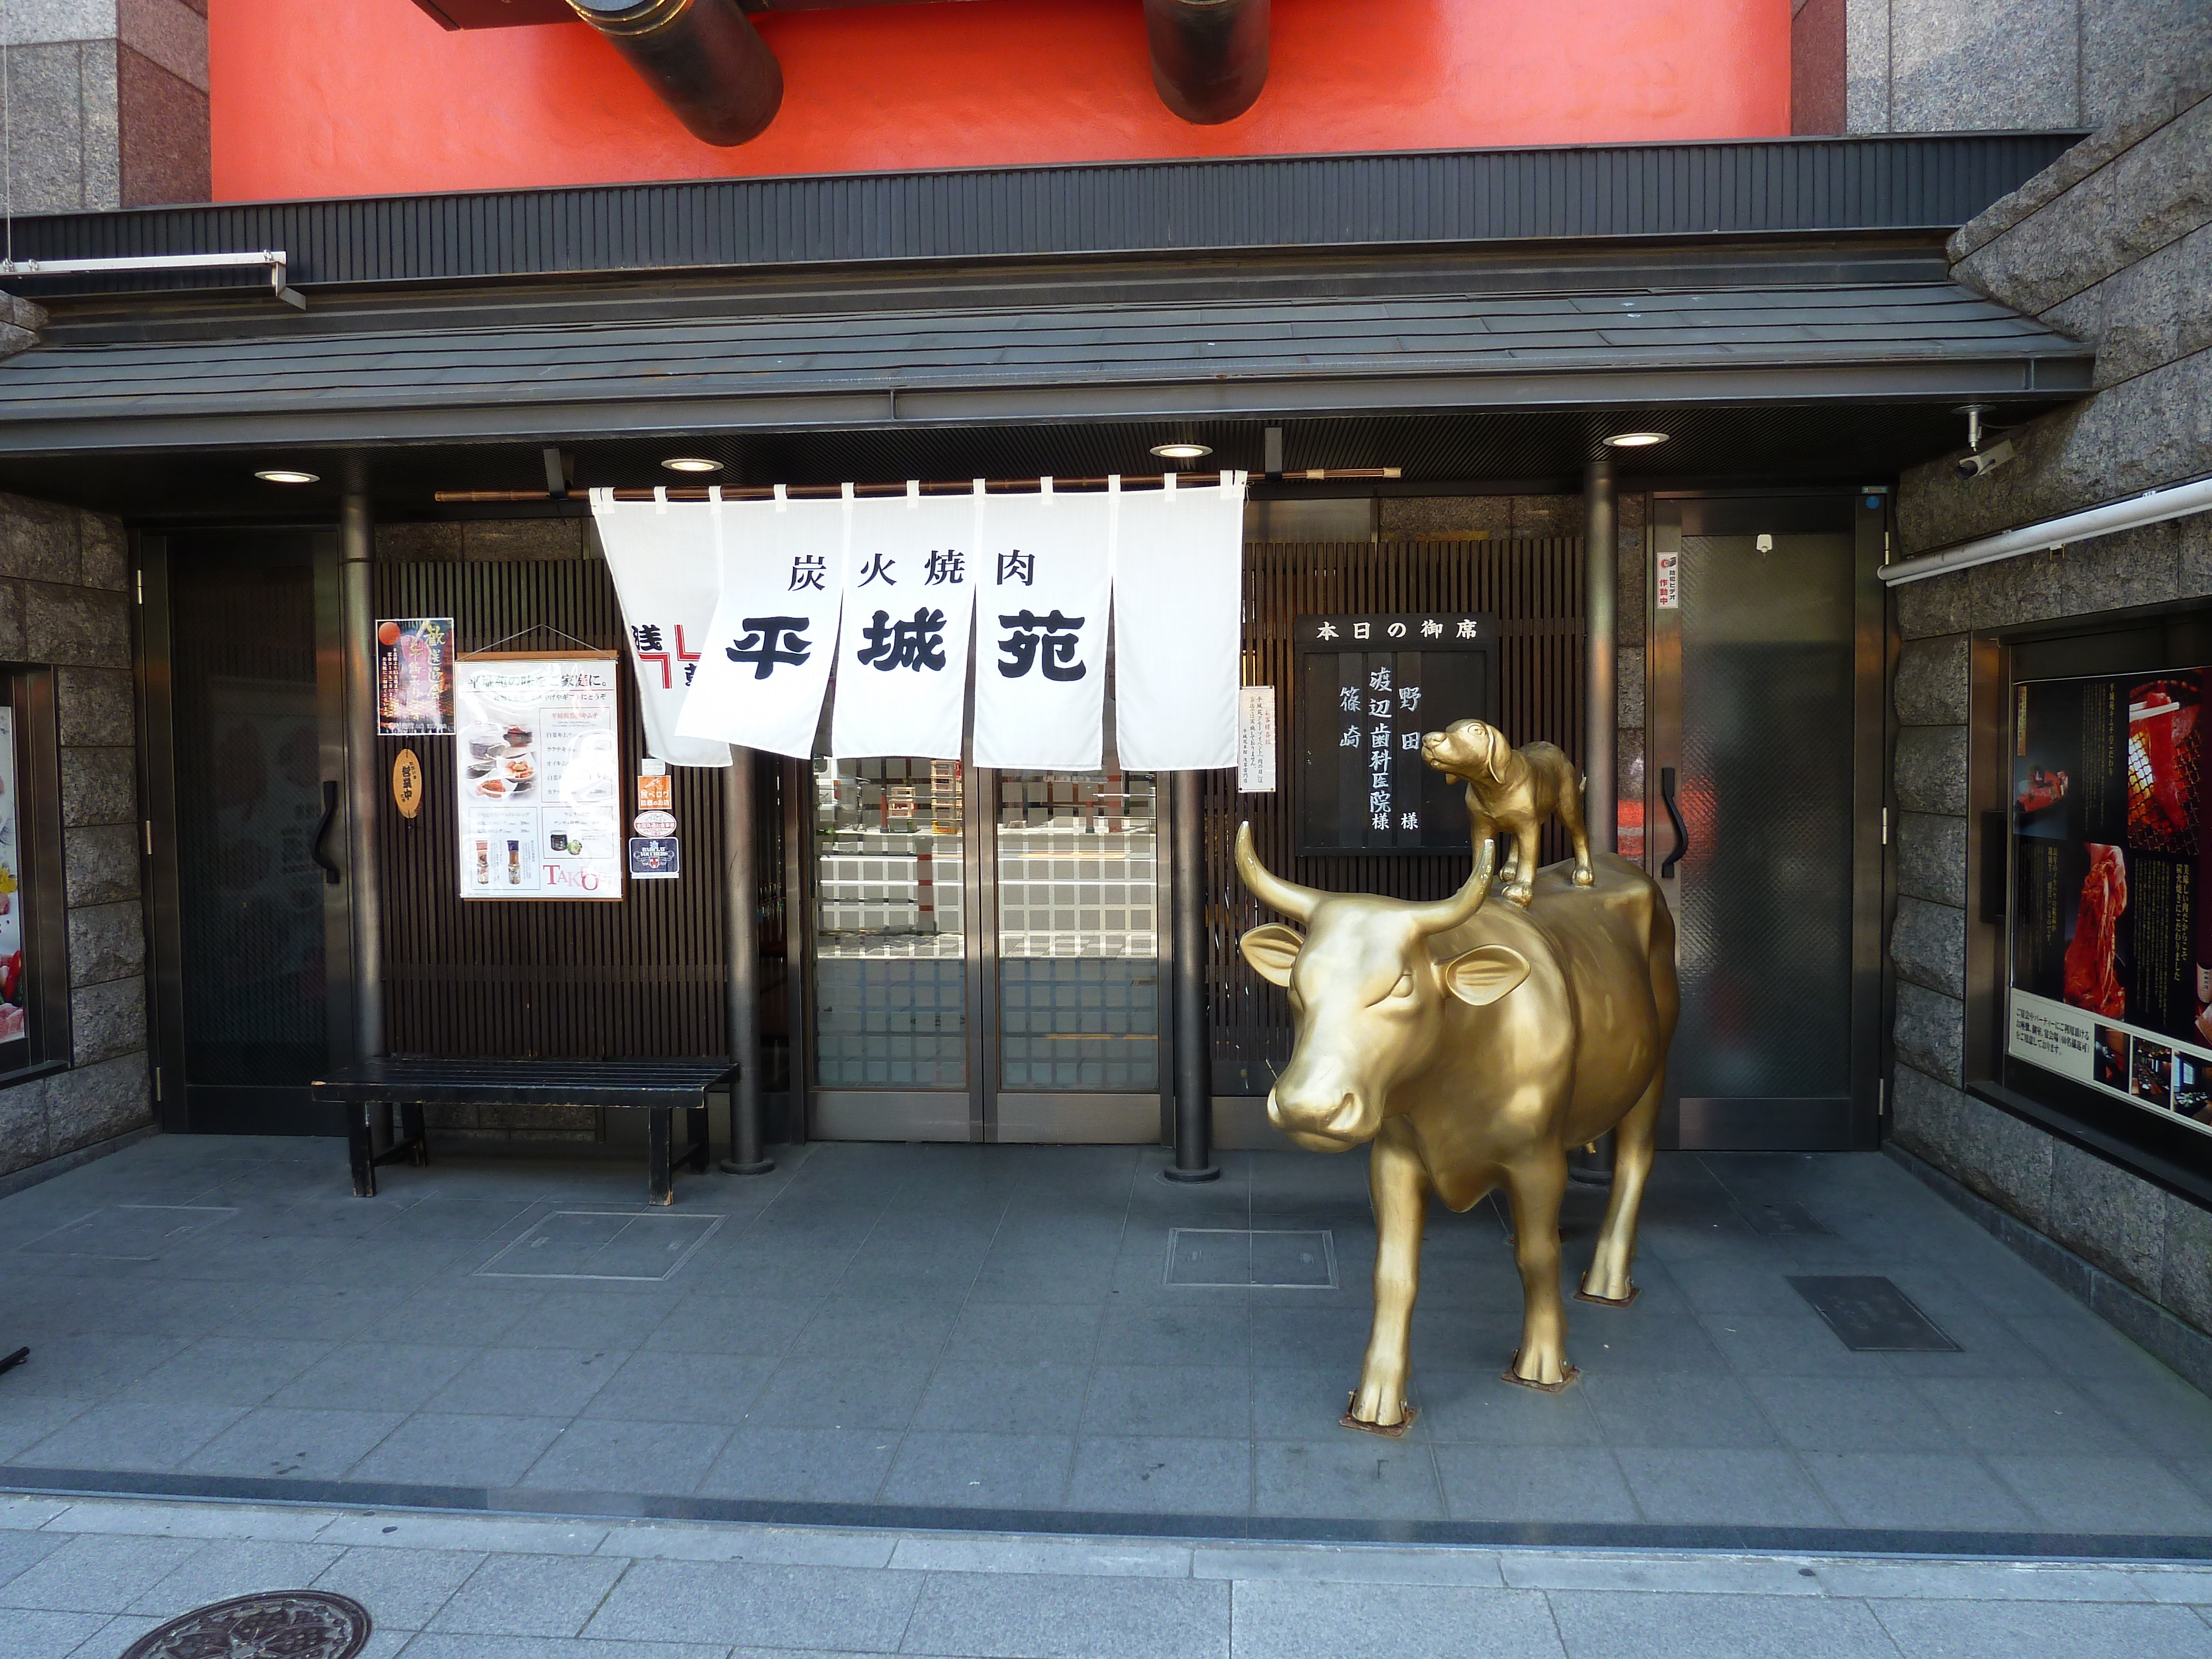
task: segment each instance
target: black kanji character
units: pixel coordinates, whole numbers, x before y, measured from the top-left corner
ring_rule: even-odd
[[[630,628],[638,651],[641,654],[658,653],[665,650],[663,630],[658,624],[635,624]]]
[[[747,631],[726,648],[726,656],[733,662],[756,664],[755,678],[766,680],[778,664],[801,665],[808,660],[811,646],[803,635],[811,623],[810,618],[801,617],[770,616],[740,618],[740,627]]]
[[[1018,580],[1024,586],[1033,586],[1035,569],[1035,556],[1017,550],[999,556],[997,559],[997,581],[1001,586]]]
[[[959,585],[964,582],[964,556],[957,550],[932,550],[926,558],[925,586]]]
[[[1042,674],[1047,679],[1068,683],[1081,679],[1088,670],[1076,657],[1084,617],[1068,617],[1055,608],[1042,619],[1028,610],[1000,617],[1000,625],[1015,632],[999,641],[998,649],[1009,659],[997,665],[1001,675],[1007,678],[1024,677],[1038,661],[1040,643],[1042,647]]]
[[[867,564],[864,566],[856,586],[866,586],[879,580],[888,586],[896,585],[896,578],[890,574],[891,567],[896,562],[878,552],[872,556]]]
[[[826,591],[826,556],[819,554],[801,554],[794,556],[787,590],[794,592],[806,590]]]
[[[872,623],[863,630],[868,647],[856,654],[856,660],[885,672],[898,668],[942,670],[945,665],[942,635],[947,621],[942,610],[920,607],[911,621],[891,623],[886,611],[875,611]]]

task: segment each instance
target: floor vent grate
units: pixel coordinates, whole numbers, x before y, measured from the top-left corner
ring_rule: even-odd
[[[1856,1352],[1961,1352],[1960,1346],[1923,1315],[1888,1278],[1870,1276],[1790,1277],[1787,1281],[1816,1311],[1849,1349]]]

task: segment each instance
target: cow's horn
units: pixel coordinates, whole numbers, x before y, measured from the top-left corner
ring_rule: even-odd
[[[1479,849],[1470,879],[1452,898],[1414,908],[1415,924],[1421,933],[1431,934],[1448,931],[1467,922],[1480,910],[1486,898],[1495,870],[1497,854],[1495,840],[1486,840]]]
[[[1235,847],[1235,860],[1240,877],[1252,894],[1266,905],[1298,921],[1308,921],[1324,894],[1277,878],[1261,862],[1254,848],[1249,823],[1240,823]]]

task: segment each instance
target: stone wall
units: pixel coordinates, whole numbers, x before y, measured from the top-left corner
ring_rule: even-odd
[[[88,1151],[153,1122],[147,1040],[144,927],[142,903],[129,560],[122,526],[111,517],[0,495],[0,660],[56,667],[68,952],[73,1039],[70,1069],[0,1090],[0,1177]]]
[[[1902,650],[1892,695],[1900,727],[1894,758],[1899,892],[1889,947],[1897,977],[1892,1134],[1898,1142],[2200,1329],[2212,1333],[2212,1215],[1961,1091],[1966,896],[1968,635],[1973,631],[2212,596],[2212,515],[2199,515],[1904,586],[1895,592]],[[2096,395],[2009,434],[2018,459],[1982,478],[1960,481],[1948,458],[1905,475],[1898,501],[1904,556],[2212,471],[2212,57],[2149,66],[2134,100],[2100,131],[1957,234],[1950,248],[1959,279],[2097,346]]]
[[[13,211],[31,214],[103,210],[210,199],[207,0],[9,0],[0,14],[8,44],[8,92],[13,143]]]

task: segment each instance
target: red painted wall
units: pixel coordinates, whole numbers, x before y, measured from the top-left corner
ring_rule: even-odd
[[[758,24],[784,66],[787,92],[775,124],[752,144],[724,151],[693,141],[605,42],[582,24],[447,33],[405,0],[210,0],[214,198],[217,200],[424,192],[587,183],[1189,156],[1729,138],[1787,134],[1790,129],[1790,0],[1276,0],[1270,84],[1252,112],[1218,128],[1190,127],[1168,112],[1152,90],[1139,0],[977,0],[770,15]]]

